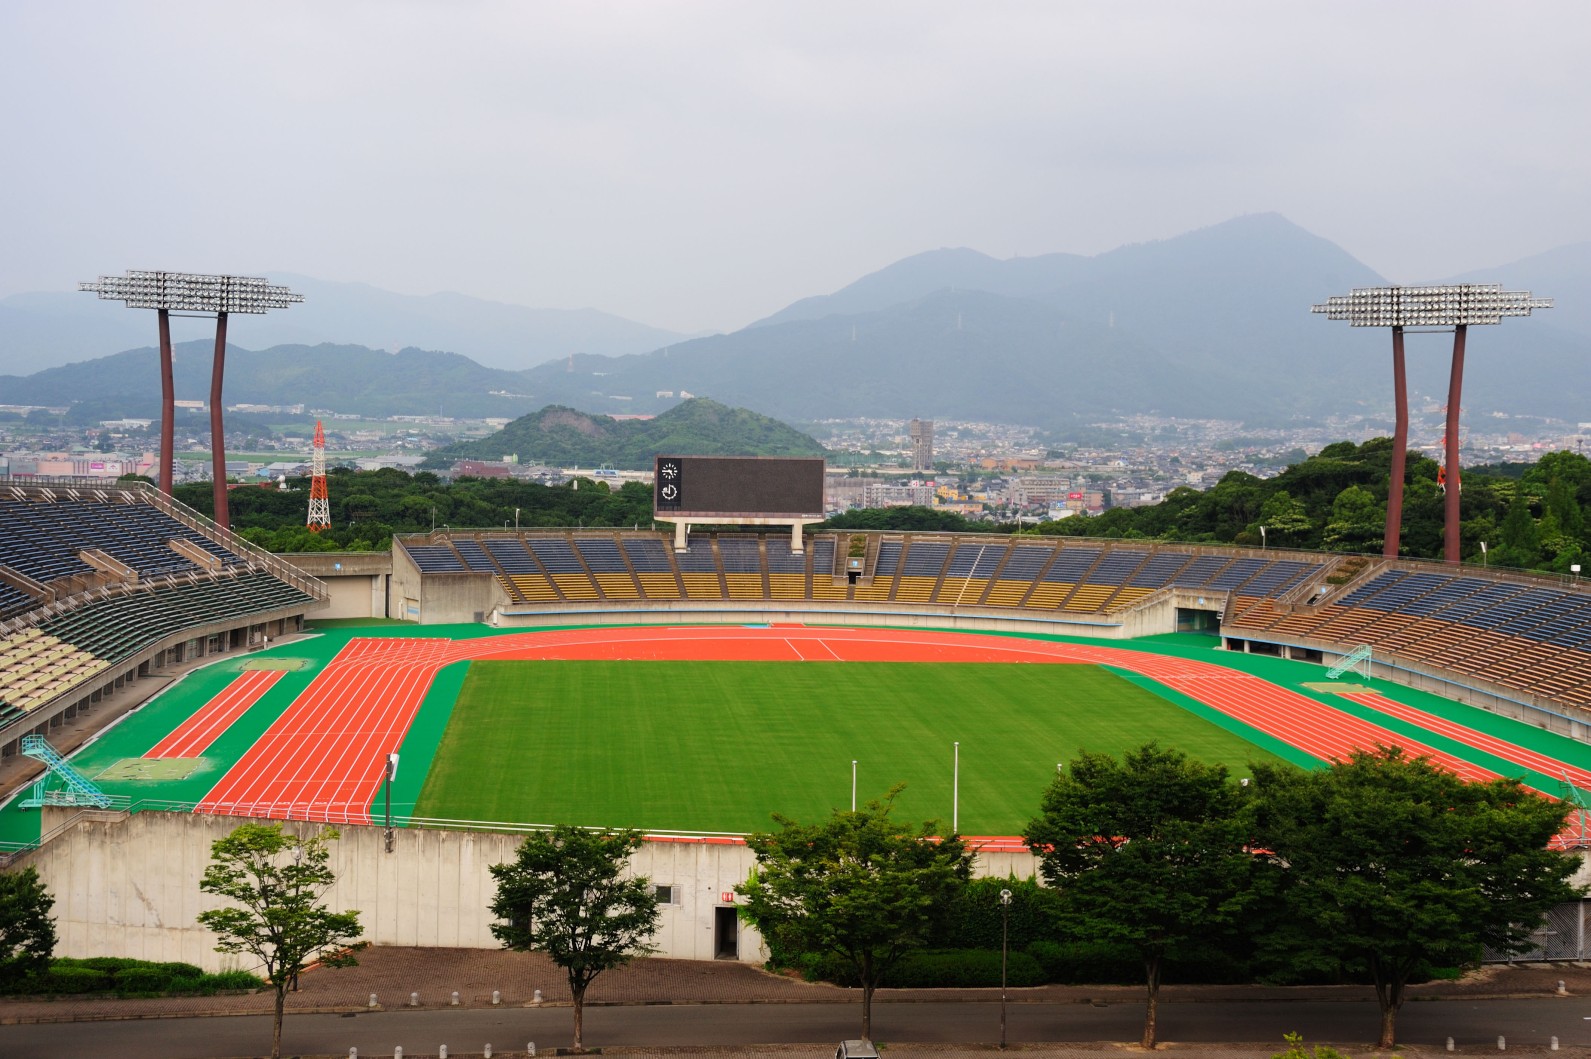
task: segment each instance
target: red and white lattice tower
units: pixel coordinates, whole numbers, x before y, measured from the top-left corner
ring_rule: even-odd
[[[325,443],[322,423],[317,421],[313,442],[312,459],[312,482],[308,509],[307,528],[312,532],[319,532],[330,525],[329,506],[325,467]]]

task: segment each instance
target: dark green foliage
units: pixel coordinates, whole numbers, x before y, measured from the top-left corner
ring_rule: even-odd
[[[1375,438],[1361,445],[1339,441],[1266,481],[1233,471],[1205,493],[1184,487],[1172,490],[1161,504],[1138,508],[1114,508],[1096,517],[1074,517],[1036,527],[1039,534],[1198,542],[1378,553],[1382,544],[1391,460],[1391,439]],[[1547,452],[1538,463],[1472,467],[1462,470],[1461,541],[1466,561],[1481,562],[1481,541],[1489,544],[1488,564],[1564,572],[1591,555],[1591,461],[1576,452]],[[1440,558],[1444,547],[1444,493],[1437,484],[1438,463],[1412,451],[1407,454],[1401,551],[1411,557]]]
[[[703,397],[684,401],[650,420],[622,420],[552,405],[511,422],[495,434],[481,440],[457,443],[432,452],[424,466],[443,469],[459,459],[496,460],[515,455],[521,462],[565,466],[607,466],[636,470],[651,469],[655,455],[740,456],[822,456],[826,452],[816,440],[778,421],[741,408],[731,408]]]
[[[1158,988],[1166,961],[1238,932],[1241,912],[1249,897],[1254,858],[1244,850],[1245,834],[1238,816],[1238,789],[1223,767],[1208,765],[1150,743],[1125,753],[1120,761],[1108,755],[1082,752],[1051,783],[1042,798],[1040,815],[1029,824],[1023,838],[1038,855],[1043,878],[1063,893],[1061,917],[1068,935],[1121,944],[1137,951],[1143,963],[1148,1001],[1141,1045],[1155,1047]]]
[[[1340,974],[1375,985],[1381,1008],[1381,1048],[1394,1046],[1396,1017],[1407,983],[1438,968],[1474,962],[1483,946],[1517,952],[1553,905],[1574,899],[1579,892],[1567,883],[1578,862],[1546,848],[1568,811],[1562,803],[1539,797],[1513,779],[1471,784],[1423,758],[1410,758],[1398,747],[1373,752],[1355,751],[1348,760],[1314,773],[1256,763],[1251,825],[1256,843],[1273,852],[1269,877],[1274,902],[1259,934],[1261,953],[1279,965]]]
[[[988,523],[976,523],[955,512],[945,511],[912,505],[882,508],[857,509],[833,516],[814,529],[822,529],[940,531],[961,533],[978,532],[993,532],[1000,528]]]
[[[13,995],[109,994],[121,996],[176,995],[213,995],[220,992],[257,990],[266,983],[243,970],[208,974],[192,964],[172,962],[150,962],[127,958],[97,957],[83,959],[61,958],[51,961],[47,969],[11,984],[4,992]]]
[[[954,949],[950,950],[928,950],[908,954],[885,975],[882,986],[888,988],[998,988],[1001,983],[1001,952],[997,949]],[[1023,951],[1010,951],[1007,955],[1006,980],[1009,987],[1030,987],[1045,984],[1045,971],[1035,958]]]
[[[931,820],[914,829],[892,822],[889,813],[902,788],[897,785],[882,802],[873,800],[857,811],[836,811],[823,823],[807,826],[775,814],[780,831],[749,836],[746,843],[758,860],[749,879],[741,886],[742,914],[786,957],[804,953],[832,954],[849,962],[862,989],[862,1039],[871,1039],[872,995],[888,973],[907,953],[924,948],[944,929],[956,897],[969,880],[973,855],[959,838]]]
[[[25,990],[31,992],[73,994],[110,992],[115,977],[113,972],[79,964],[58,961],[39,978],[39,988]]]
[[[565,970],[574,1004],[574,1050],[582,1050],[584,997],[588,987],[597,976],[654,950],[649,941],[657,929],[659,914],[649,879],[627,874],[630,859],[642,840],[637,831],[589,831],[565,825],[530,834],[518,847],[515,861],[489,867],[498,885],[490,910],[501,921],[490,928],[508,950],[545,952],[553,963]]]
[[[215,951],[246,956],[258,961],[275,993],[272,1057],[280,1055],[286,989],[295,977],[314,959],[329,967],[349,966],[356,962],[348,946],[362,935],[358,911],[333,912],[322,904],[324,895],[336,881],[327,844],[340,836],[330,828],[305,839],[285,834],[280,824],[243,824],[212,844],[211,860],[200,880],[199,889],[228,903],[199,913],[198,923],[219,935]]]
[[[992,949],[931,949],[906,953],[884,974],[878,988],[999,988],[1001,951]],[[862,984],[856,965],[836,953],[807,953],[789,963],[808,981],[822,981],[849,988],[859,988]],[[1012,987],[1026,987],[1042,985],[1051,980],[1042,962],[1031,953],[1013,949],[1008,953],[1007,984]]]
[[[1046,981],[1064,984],[1135,984],[1143,979],[1142,960],[1137,951],[1124,945],[1102,941],[1085,939],[1064,941],[1034,941],[1024,950],[1041,965]]]
[[[50,914],[54,900],[40,880],[36,870],[30,866],[21,870],[0,873],[0,989],[42,970],[47,966],[56,942],[54,921]]]
[[[429,471],[410,475],[392,468],[368,472],[334,469],[327,475],[332,526],[316,535],[304,528],[310,482],[300,478],[287,493],[274,489],[235,489],[229,496],[229,513],[234,527],[252,543],[275,552],[387,550],[393,534],[428,532],[434,528],[503,530],[514,525],[517,509],[519,527],[609,526],[623,528],[651,526],[652,492],[642,483],[626,483],[616,489],[585,478],[576,489],[569,484],[552,486],[503,478],[463,478],[445,486]],[[209,513],[213,496],[207,483],[177,487],[176,498],[204,513]]]
[[[1009,908],[1009,945],[1012,950],[1026,949],[1033,942],[1054,937],[1057,933],[1060,910],[1060,895],[1056,890],[1040,886],[1035,879],[982,878],[971,881],[954,901],[946,928],[935,940],[935,944],[948,948],[999,950],[1002,936],[1002,909],[999,898],[1000,890],[1011,890],[1013,900]]]

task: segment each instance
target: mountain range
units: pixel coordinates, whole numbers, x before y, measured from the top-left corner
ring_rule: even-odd
[[[688,337],[591,309],[543,309],[486,300],[455,293],[411,297],[360,283],[335,283],[295,274],[270,272],[268,278],[305,296],[303,302],[279,311],[235,320],[231,332],[252,349],[281,345],[358,344],[377,349],[428,348],[463,354],[485,367],[515,370],[575,353],[618,355],[648,351]],[[0,298],[0,374],[31,372],[153,342],[157,326],[148,311],[129,312],[119,303],[106,304],[85,293],[47,292]],[[211,324],[173,324],[178,335],[214,331]]]
[[[1026,424],[1057,431],[1117,415],[1147,413],[1277,424],[1344,413],[1385,414],[1390,405],[1390,341],[1385,329],[1350,327],[1309,313],[1312,303],[1386,280],[1343,250],[1274,214],[1256,214],[1157,242],[1132,245],[1091,257],[1063,254],[999,260],[965,248],[932,251],[904,259],[829,294],[806,298],[736,333],[658,341],[644,349],[568,352],[520,371],[503,371],[408,347],[395,355],[293,343],[236,359],[262,361],[256,374],[228,366],[228,402],[333,404],[339,410],[428,412],[439,405],[453,414],[513,415],[554,404],[592,413],[658,413],[695,394],[795,422],[867,416],[972,419]],[[1591,243],[1439,282],[1496,282],[1557,299],[1557,308],[1470,333],[1464,400],[1469,409],[1584,419],[1591,402],[1591,304],[1578,296],[1591,282]],[[41,400],[43,375],[0,379],[0,403],[50,403],[150,389],[153,372],[142,367],[124,379],[99,362],[60,371]],[[1410,385],[1417,398],[1445,399],[1449,336],[1413,334],[1409,340]],[[425,318],[441,349],[457,350],[464,338],[447,339],[441,314]],[[405,326],[402,299],[391,304],[392,327]],[[338,286],[316,296],[332,301],[346,293]],[[383,301],[361,288],[377,317]],[[0,317],[0,350],[9,343]]]

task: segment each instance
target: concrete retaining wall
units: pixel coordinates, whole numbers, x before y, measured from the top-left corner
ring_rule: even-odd
[[[18,863],[34,865],[56,900],[58,956],[125,956],[153,960],[183,960],[213,971],[251,964],[214,952],[215,936],[195,922],[199,912],[218,904],[198,888],[213,843],[244,821],[237,818],[164,812],[108,813],[45,809],[44,833],[59,833]],[[386,853],[382,828],[340,825],[341,838],[330,846],[337,883],[326,897],[334,910],[359,909],[366,940],[379,945],[434,947],[497,948],[488,906],[496,889],[488,866],[512,860],[520,836],[488,832],[398,829],[393,853]],[[744,844],[719,840],[684,839],[646,842],[633,860],[634,871],[674,890],[672,903],[663,904],[656,941],[662,956],[713,960],[724,946],[717,909],[733,906],[736,888],[748,875],[754,859]],[[980,857],[979,874],[1032,876],[1034,860],[1026,853]],[[739,960],[759,963],[766,955],[757,932],[741,923],[733,946]],[[307,836],[322,826],[288,821],[286,831]]]

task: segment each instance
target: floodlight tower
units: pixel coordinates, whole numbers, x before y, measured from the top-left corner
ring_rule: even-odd
[[[1504,291],[1499,283],[1401,287],[1355,288],[1348,295],[1330,297],[1326,303],[1312,306],[1311,312],[1325,314],[1329,319],[1349,321],[1353,327],[1387,326],[1392,328],[1396,417],[1383,555],[1393,559],[1399,554],[1408,417],[1403,337],[1406,328],[1445,333],[1450,329],[1454,335],[1447,408],[1444,465],[1445,476],[1444,559],[1451,564],[1460,562],[1459,417],[1467,326],[1474,324],[1499,324],[1504,317],[1529,316],[1534,308],[1552,308],[1552,299],[1534,298],[1528,292]]]
[[[323,427],[321,421],[317,420],[313,441],[312,458],[312,477],[307,522],[307,528],[312,532],[317,533],[330,526],[329,511],[329,501],[327,489],[325,465],[325,445]]]
[[[78,290],[97,293],[102,300],[123,300],[129,308],[152,308],[158,311],[162,385],[162,424],[159,487],[166,495],[172,493],[172,468],[174,457],[174,390],[169,315],[207,317],[214,314],[217,322],[210,395],[214,520],[223,527],[230,528],[226,486],[222,392],[227,319],[230,313],[260,314],[304,301],[302,295],[255,277],[130,270],[123,276],[101,276],[97,281],[80,283]]]

